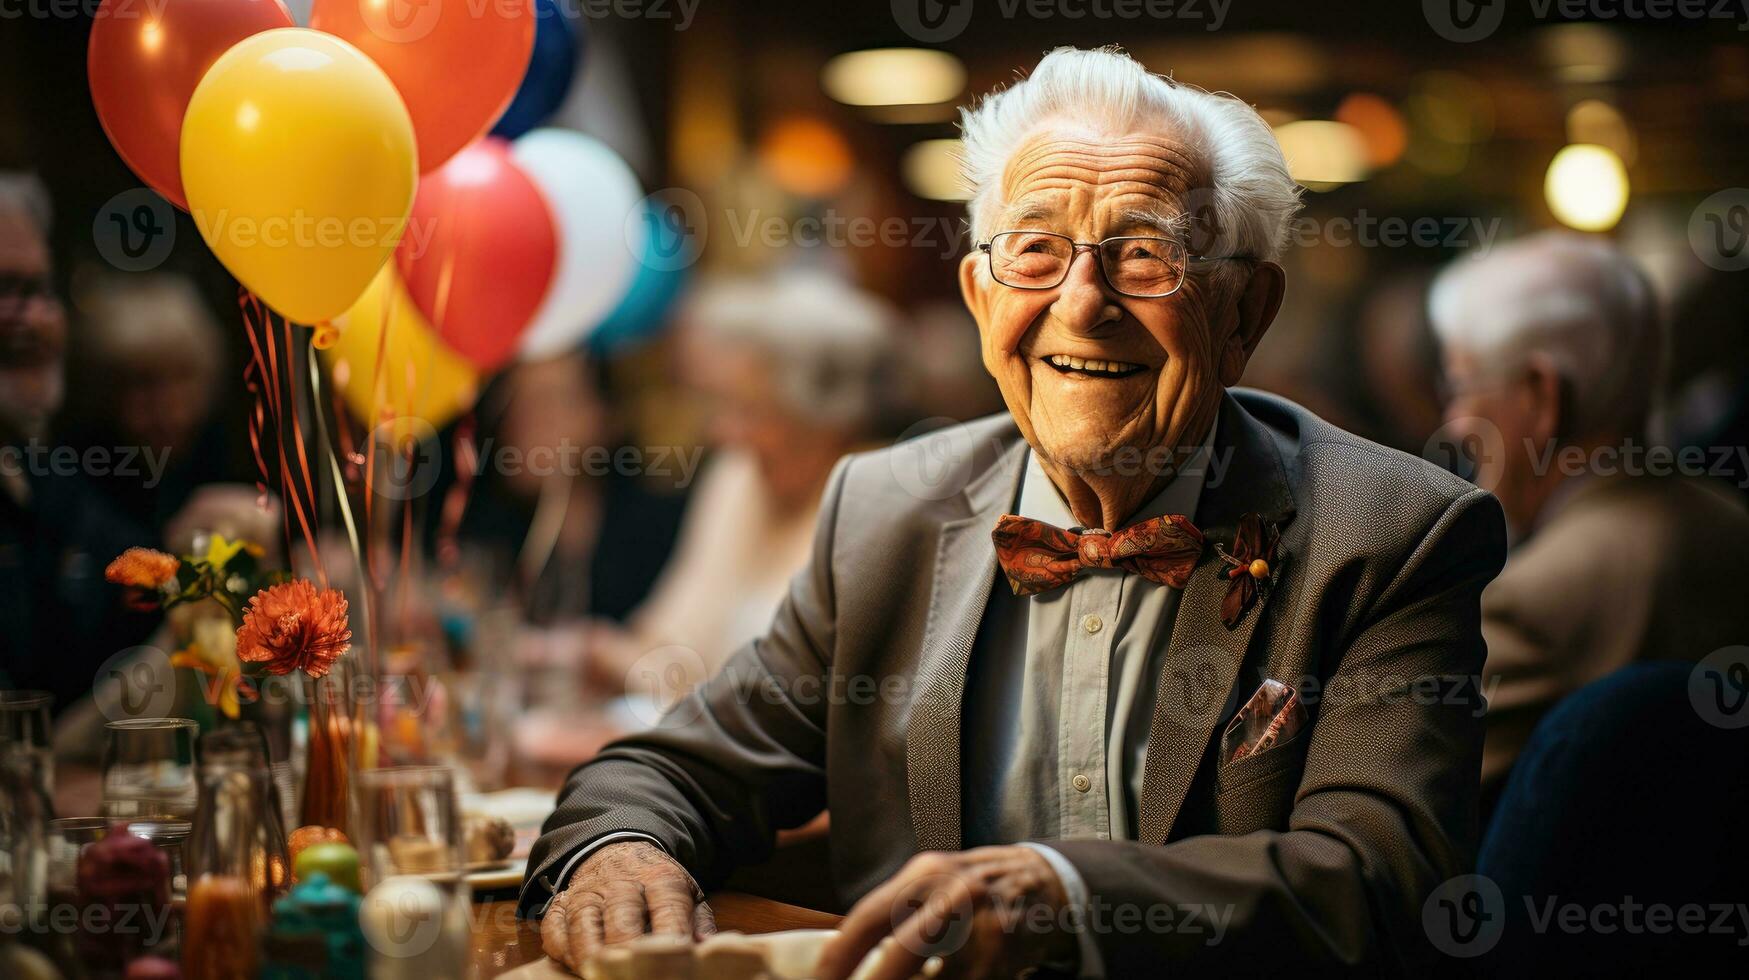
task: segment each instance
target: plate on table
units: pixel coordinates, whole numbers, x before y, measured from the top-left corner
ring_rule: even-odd
[[[526,858],[514,858],[493,862],[482,862],[469,865],[466,875],[466,881],[475,892],[500,890],[520,887],[526,870]]]

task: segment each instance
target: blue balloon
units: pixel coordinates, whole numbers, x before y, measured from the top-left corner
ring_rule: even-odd
[[[512,101],[491,131],[493,135],[512,140],[539,126],[559,108],[570,88],[576,71],[583,39],[581,25],[575,24],[556,0],[535,0],[537,31],[529,64],[524,77]]]
[[[665,327],[672,307],[683,291],[690,261],[697,257],[686,239],[687,230],[675,212],[659,210],[651,197],[645,201],[647,234],[642,255],[630,287],[618,306],[588,335],[587,344],[596,353],[611,354],[650,339]]]

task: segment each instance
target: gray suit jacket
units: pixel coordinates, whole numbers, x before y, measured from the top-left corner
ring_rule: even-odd
[[[1052,841],[1080,872],[1106,919],[1097,939],[1110,976],[1153,975],[1165,962],[1303,973],[1357,965],[1391,971],[1434,955],[1421,921],[1424,899],[1442,881],[1470,870],[1477,833],[1477,787],[1482,738],[1480,592],[1505,559],[1504,519],[1494,498],[1421,461],[1363,441],[1274,396],[1235,390],[1225,399],[1198,523],[1210,543],[1183,593],[1168,645],[1146,757],[1138,841]],[[736,865],[765,859],[778,829],[797,826],[829,807],[833,883],[847,904],[872,889],[919,851],[961,846],[961,700],[974,637],[998,573],[989,531],[1015,500],[1025,447],[1010,418],[993,417],[840,462],[825,493],[814,552],[764,637],[736,653],[721,673],[679,702],[655,730],[617,741],[572,775],[530,858],[524,912],[546,898],[538,882],[584,844],[612,830],[652,835],[709,889]],[[1252,511],[1283,526],[1275,586],[1230,630],[1219,617],[1227,580],[1212,543],[1231,545],[1238,518]],[[1299,735],[1236,763],[1216,764],[1223,725],[1265,677],[1300,687],[1312,721]],[[1232,917],[1221,943],[1205,932],[1139,930],[1154,911],[1194,906]]]

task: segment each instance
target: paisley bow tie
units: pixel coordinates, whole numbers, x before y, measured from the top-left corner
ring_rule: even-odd
[[[1118,568],[1173,587],[1183,588],[1204,547],[1202,533],[1186,518],[1178,514],[1153,518],[1113,532],[1097,529],[1065,530],[1037,520],[1011,514],[1000,517],[992,534],[1000,564],[1016,595],[1030,595],[1068,585],[1087,568]]]

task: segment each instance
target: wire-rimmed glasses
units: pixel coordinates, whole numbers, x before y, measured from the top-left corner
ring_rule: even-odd
[[[1251,258],[1245,255],[1219,256],[1191,255],[1183,242],[1171,238],[1147,236],[1117,236],[1094,243],[1081,243],[1051,231],[1003,231],[977,247],[988,255],[991,275],[999,283],[1017,289],[1040,290],[1058,287],[1067,277],[1078,251],[1092,251],[1104,280],[1115,293],[1138,298],[1159,298],[1172,295],[1182,286],[1192,263]]]

